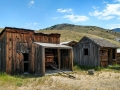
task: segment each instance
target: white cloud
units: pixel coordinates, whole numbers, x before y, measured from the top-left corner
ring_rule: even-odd
[[[34,22],[33,25],[37,25],[41,23],[38,23]]]
[[[98,19],[105,20],[109,20],[113,18],[118,17],[120,16],[120,4],[106,4],[106,8],[105,9],[101,11],[96,10],[93,12],[88,13],[92,16],[94,16],[98,18]]]
[[[57,9],[57,12],[64,13],[70,13],[61,17],[64,18],[65,18],[73,22],[83,22],[89,20],[89,17],[82,15],[75,15],[72,9],[71,8],[67,9],[64,9],[61,8]],[[60,17],[55,17],[52,19],[56,19]]]
[[[40,23],[35,22],[33,23],[26,23],[24,27],[25,28],[34,28],[34,26],[36,26],[40,24]]]
[[[56,12],[65,13],[73,13],[73,10],[71,8],[67,9],[64,9],[60,8],[56,10],[58,11]]]
[[[108,2],[104,1],[103,2],[104,4],[108,4]]]
[[[33,7],[35,6],[33,6],[35,2],[33,1],[35,0],[31,0],[28,4],[29,9],[31,7],[35,8]]]
[[[92,8],[96,10],[97,9],[100,7],[92,6]]]
[[[120,0],[114,0],[114,2],[120,2]]]
[[[89,17],[85,16],[75,15],[71,14],[73,15],[67,15],[63,16],[63,18],[67,18],[69,20],[73,22],[81,22],[89,20]]]
[[[60,17],[53,17],[53,19],[58,19]]]
[[[108,24],[107,26],[109,29],[120,28],[120,24]]]

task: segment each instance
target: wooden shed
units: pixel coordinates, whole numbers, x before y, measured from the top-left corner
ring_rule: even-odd
[[[45,75],[46,71],[46,69],[50,67],[50,64],[56,64],[59,69],[66,70],[72,70],[72,61],[73,63],[72,56],[72,48],[68,46],[58,44],[60,43],[60,34],[54,33],[51,34],[35,33],[34,30],[24,29],[19,28],[5,27],[1,33],[0,36],[0,71],[2,72],[6,72],[7,74],[11,74],[11,75],[28,73],[31,74],[35,74],[41,76]]]
[[[84,36],[73,49],[74,55],[74,62],[76,62],[80,65],[85,66],[98,66],[105,67],[109,65],[110,64],[116,63],[117,59],[117,46],[104,39],[100,38],[92,38]]]

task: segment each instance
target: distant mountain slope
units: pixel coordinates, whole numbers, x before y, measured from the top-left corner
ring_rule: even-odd
[[[114,39],[116,37],[120,37],[120,33],[108,32],[109,30],[101,28],[102,27],[92,26],[83,26],[79,25],[67,24],[59,24],[55,25],[41,30],[57,30],[57,32],[61,31],[62,30],[66,30],[73,31],[81,33],[86,33],[94,35],[105,38],[110,39]]]
[[[120,28],[116,28],[114,29],[111,30],[115,32],[120,32]]]
[[[92,37],[99,38],[104,38],[111,42],[115,44],[119,47],[120,47],[120,43],[116,41],[114,41],[114,39],[116,36],[109,34],[104,34],[103,32],[101,36],[99,36],[94,34],[84,33],[78,32],[67,30],[58,30],[60,31],[56,30],[40,30],[39,32],[48,34],[53,33],[57,33],[61,34],[60,41],[62,42],[74,40],[76,41],[80,41],[80,39],[84,36]],[[108,36],[103,36],[106,35]]]
[[[84,26],[69,24],[59,24],[52,26],[38,31],[38,32],[47,33],[60,33],[61,35],[61,39],[60,37],[61,42],[63,41],[67,41],[74,40],[79,41],[83,36],[98,37],[100,38],[101,37],[106,39],[112,42],[120,47],[120,43],[115,41],[116,36],[117,37],[120,37],[120,33],[110,32],[109,31],[109,30],[101,28],[102,27],[92,26]]]
[[[86,30],[86,32],[90,30],[94,30],[92,31],[97,30],[107,30],[100,27],[94,26],[88,26],[76,25],[70,24],[64,23],[66,24],[59,24],[46,28],[41,30],[68,30],[77,31],[81,31],[85,32]]]

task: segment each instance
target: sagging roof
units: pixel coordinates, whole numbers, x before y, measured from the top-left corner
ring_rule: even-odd
[[[86,37],[84,38],[87,38],[94,42],[96,44],[101,47],[105,47],[118,48],[115,44],[113,44],[110,42],[102,38],[93,38],[84,36]]]
[[[46,48],[56,48],[67,49],[71,49],[73,48],[65,45],[58,44],[46,43],[34,42],[34,43]]]

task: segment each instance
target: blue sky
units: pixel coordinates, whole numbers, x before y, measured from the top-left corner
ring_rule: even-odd
[[[46,28],[52,26],[56,24],[67,23],[78,25],[85,25],[96,26],[108,29],[116,28],[120,28],[120,0],[0,0],[0,12],[1,10],[0,17],[0,27],[3,28],[7,26],[12,27],[23,28],[32,29],[36,30]]]

